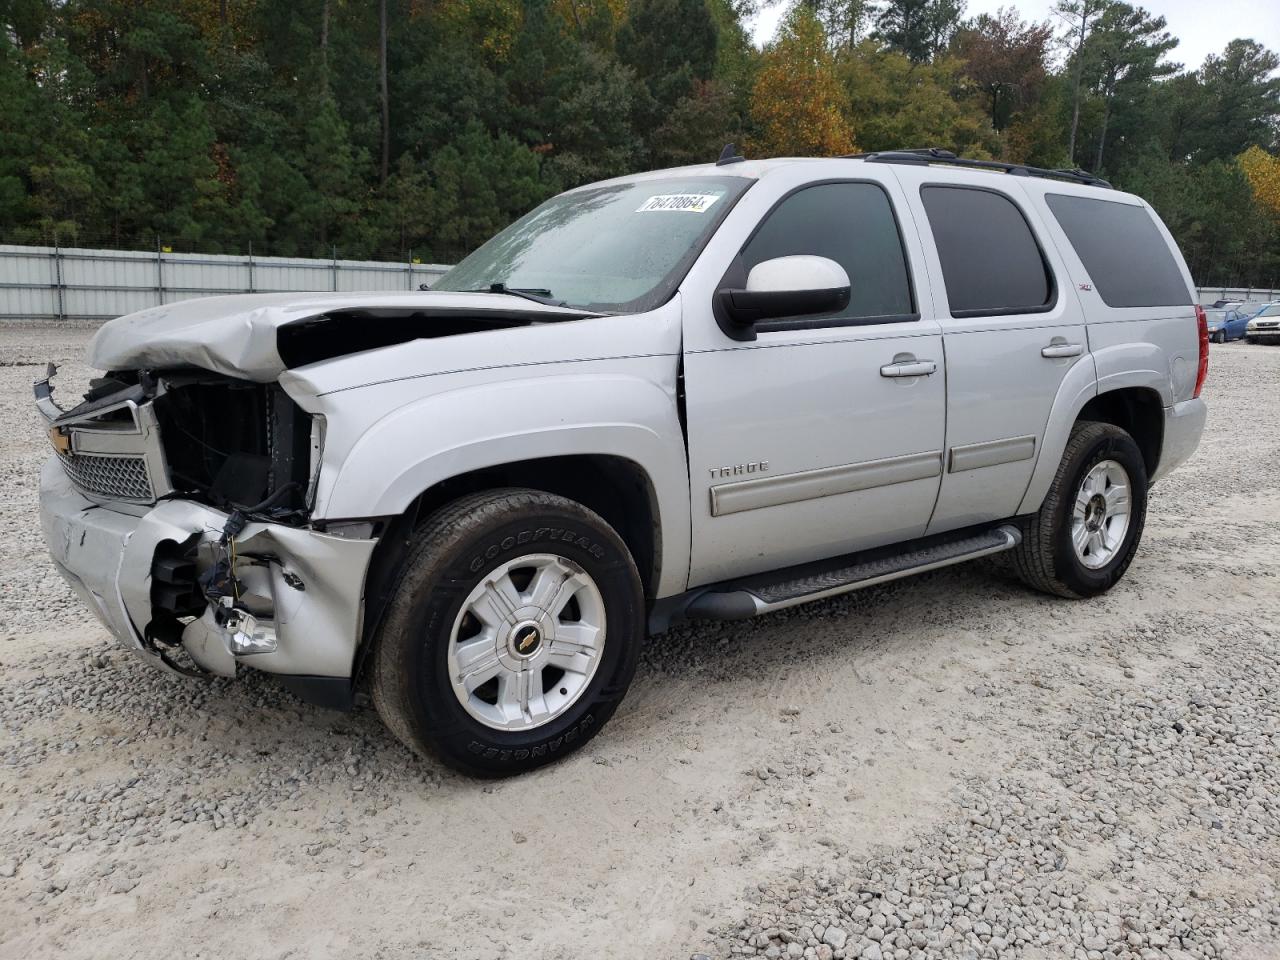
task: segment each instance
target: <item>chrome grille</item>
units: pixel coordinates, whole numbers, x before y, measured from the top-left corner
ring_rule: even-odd
[[[85,453],[72,455],[59,454],[59,459],[73,483],[87,494],[111,500],[131,501],[148,503],[156,499],[149,476],[145,459],[139,456],[108,456]]]

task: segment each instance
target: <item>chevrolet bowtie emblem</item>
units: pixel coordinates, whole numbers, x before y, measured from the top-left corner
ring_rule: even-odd
[[[51,444],[58,454],[68,456],[72,455],[71,437],[58,426],[48,428],[48,436]]]
[[[520,635],[517,640],[517,647],[520,653],[527,652],[531,647],[535,645],[538,639],[538,633],[536,629],[529,628]]]

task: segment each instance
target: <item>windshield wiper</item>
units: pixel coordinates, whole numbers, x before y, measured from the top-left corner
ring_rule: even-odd
[[[525,299],[545,305],[561,307],[568,306],[567,302],[553,298],[550,290],[541,288],[511,288],[500,282],[491,284],[488,288],[484,288],[468,291],[469,292],[504,294]]]

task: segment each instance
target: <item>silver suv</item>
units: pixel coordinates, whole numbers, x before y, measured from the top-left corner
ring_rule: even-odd
[[[110,321],[95,335],[88,360],[105,374],[74,409],[59,408],[47,378],[35,390],[55,452],[42,473],[42,523],[56,567],[109,630],[151,664],[187,674],[230,676],[247,667],[271,672],[306,699],[341,708],[367,690],[389,728],[410,747],[482,776],[520,772],[565,754],[599,732],[628,690],[645,635],[684,618],[743,618],[1005,550],[1031,587],[1071,599],[1099,595],[1123,576],[1141,540],[1149,486],[1193,453],[1204,425],[1208,335],[1185,263],[1149,205],[1084,174],[964,160],[939,151],[881,153],[849,158],[745,161],[728,151],[718,164],[647,173],[579,188],[549,200],[485,244],[425,293],[234,296],[175,303]]]

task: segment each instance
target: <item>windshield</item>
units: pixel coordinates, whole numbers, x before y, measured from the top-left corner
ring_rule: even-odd
[[[638,313],[656,307],[670,296],[720,221],[752,181],[744,178],[699,176],[638,181],[578,190],[554,197],[497,234],[431,286],[437,291],[487,291],[496,283],[517,291],[528,291],[584,309]]]
[[[1280,305],[1272,305],[1265,308],[1257,315],[1267,317],[1280,316]]]

